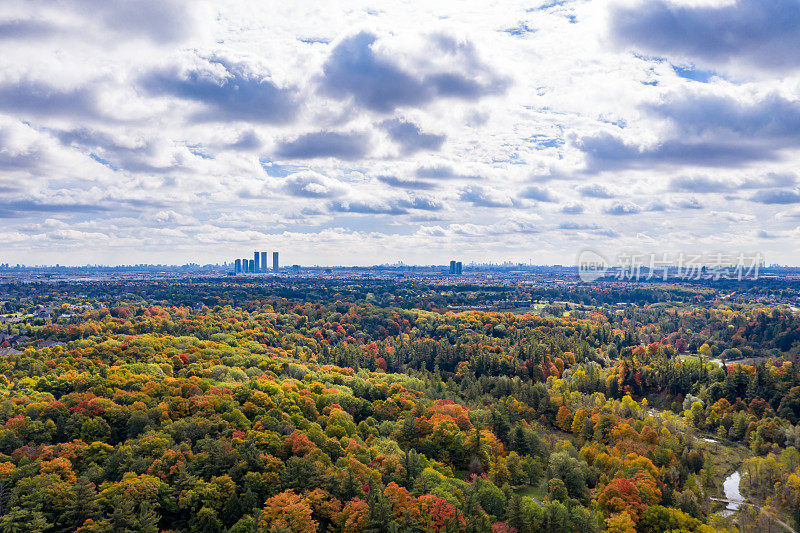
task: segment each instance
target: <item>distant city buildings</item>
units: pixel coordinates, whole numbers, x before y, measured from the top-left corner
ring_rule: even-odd
[[[449,266],[449,275],[462,275],[463,266],[461,261],[451,260]]]
[[[265,251],[253,251],[253,259],[243,258],[234,260],[233,265],[235,274],[264,273],[270,272],[268,260],[269,252]],[[272,271],[278,272],[279,268],[279,253],[276,251],[272,253]]]

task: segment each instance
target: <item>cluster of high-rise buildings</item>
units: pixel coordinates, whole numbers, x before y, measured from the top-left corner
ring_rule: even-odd
[[[461,261],[459,261],[451,260],[449,266],[449,274],[452,275],[461,275],[463,266]]]
[[[244,258],[242,259],[235,259],[235,273],[266,273],[272,271],[278,272],[279,268],[279,253],[276,251],[272,252],[272,268],[269,267],[268,258],[269,254],[265,251],[255,251],[253,255],[253,259]]]

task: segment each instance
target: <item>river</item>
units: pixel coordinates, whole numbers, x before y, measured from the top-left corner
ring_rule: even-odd
[[[740,471],[735,471],[724,480],[723,487],[726,499],[742,501],[744,499],[739,489],[741,478]],[[733,511],[738,510],[741,505],[737,503],[729,503],[726,508],[727,509]]]

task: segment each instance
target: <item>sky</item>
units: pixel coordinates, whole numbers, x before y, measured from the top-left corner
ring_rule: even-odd
[[[583,0],[268,2],[150,0],[4,0],[0,12],[0,262],[34,264],[217,263],[251,255],[253,250],[281,251],[282,262],[308,265],[441,264],[449,260],[574,264],[580,251],[593,248],[609,256],[624,252],[760,252],[768,263],[799,264],[800,220],[800,0]]]

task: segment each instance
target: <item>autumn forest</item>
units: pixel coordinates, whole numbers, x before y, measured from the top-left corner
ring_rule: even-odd
[[[736,302],[714,287],[666,285],[476,286],[364,280],[276,280],[259,284],[222,280],[166,284],[158,282],[4,284],[0,289],[0,532],[498,532],[641,532],[782,531],[800,527],[800,317],[794,308],[756,297]],[[729,510],[724,482],[736,471],[743,505]]]

